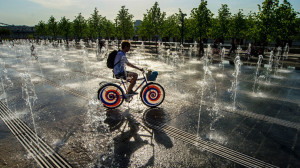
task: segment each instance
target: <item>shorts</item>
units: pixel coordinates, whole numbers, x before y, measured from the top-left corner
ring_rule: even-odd
[[[118,74],[115,74],[115,77],[118,79],[122,78],[122,79],[126,80],[127,77],[125,71],[122,72]]]

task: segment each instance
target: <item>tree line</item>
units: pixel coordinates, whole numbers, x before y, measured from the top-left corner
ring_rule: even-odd
[[[170,40],[184,42],[202,41],[209,38],[216,39],[220,42],[230,39],[233,41],[238,41],[238,39],[248,39],[261,45],[266,45],[272,41],[278,44],[285,42],[290,42],[296,39],[300,39],[300,19],[298,16],[299,13],[295,11],[290,3],[286,0],[281,1],[277,0],[265,0],[262,4],[258,4],[258,13],[250,12],[246,16],[241,8],[237,13],[232,14],[227,4],[222,4],[216,16],[207,8],[207,1],[202,0],[197,8],[192,9],[189,17],[179,8],[179,12],[166,17],[166,12],[162,12],[157,1],[153,6],[144,13],[143,19],[138,27],[134,27],[133,15],[129,13],[125,6],[121,7],[114,21],[109,20],[104,16],[100,15],[96,7],[88,19],[85,19],[80,12],[72,22],[63,16],[58,22],[52,15],[47,22],[41,21],[35,26],[36,30],[36,35],[40,37],[45,37],[49,36],[55,40],[59,36],[67,39],[74,38],[78,40],[83,38],[94,39],[136,39],[137,37],[144,40],[155,40],[162,39],[169,42]]]

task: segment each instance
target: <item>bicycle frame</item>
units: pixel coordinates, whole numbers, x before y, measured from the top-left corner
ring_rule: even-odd
[[[115,108],[119,106],[123,103],[123,99],[129,102],[132,100],[133,94],[128,95],[127,91],[128,87],[127,86],[127,82],[130,80],[126,79],[127,80],[120,78],[122,79],[118,82],[110,83],[106,83],[105,85],[101,86],[99,90],[98,91],[98,99],[101,100],[105,107],[110,108]],[[143,86],[141,91],[140,92],[141,99],[144,104],[149,107],[155,107],[159,105],[163,102],[165,95],[165,93],[163,87],[157,83],[147,81],[147,77],[143,72],[143,77],[137,79],[137,81],[141,81],[135,89],[133,89],[135,92],[141,88],[141,86]]]
[[[148,84],[147,80],[143,72],[143,77],[142,78],[138,78],[137,81],[143,80],[143,83],[142,81],[134,91],[136,92],[141,86],[143,86],[144,83],[146,83],[146,86]],[[121,82],[119,86],[123,86],[126,92],[127,95],[127,89],[126,84],[127,86],[127,80],[124,81],[121,77]]]

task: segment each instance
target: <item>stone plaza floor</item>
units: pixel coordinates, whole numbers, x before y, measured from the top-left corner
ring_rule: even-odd
[[[158,108],[151,108],[144,106],[138,94],[130,103],[124,102],[119,108],[112,110],[107,110],[96,97],[100,82],[120,82],[113,78],[111,70],[106,67],[106,58],[102,55],[96,55],[94,49],[81,49],[46,46],[36,46],[37,59],[31,56],[29,46],[25,44],[21,44],[11,47],[0,45],[1,72],[0,159],[0,167],[39,167],[45,164],[52,164],[51,156],[60,161],[63,166],[82,167],[300,167],[300,140],[299,136],[300,122],[300,72],[293,69],[281,69],[270,71],[267,68],[241,65],[239,75],[234,77],[235,66],[224,61],[223,64],[212,64],[202,59],[185,54],[172,56],[154,55],[134,51],[128,52],[128,60],[140,67],[158,71],[159,75],[156,82],[163,86],[166,94],[164,102]],[[39,150],[44,151],[43,155],[38,155]],[[32,141],[26,140],[28,136]]]

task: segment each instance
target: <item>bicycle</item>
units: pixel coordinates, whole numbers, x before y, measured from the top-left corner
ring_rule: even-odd
[[[118,78],[122,80],[120,81],[122,82],[117,82],[120,84],[111,83],[107,83],[101,86],[100,87],[98,91],[98,99],[103,103],[104,107],[111,109],[113,109],[119,107],[126,99],[127,103],[131,101],[134,95],[131,95],[125,94],[124,90],[127,91],[127,79]],[[156,107],[160,105],[164,100],[165,96],[165,92],[163,87],[159,84],[154,82],[152,82],[156,80],[151,81],[147,80],[150,78],[146,78],[145,74],[143,71],[143,76],[142,78],[138,78],[137,81],[142,81],[137,87],[134,91],[136,92],[141,86],[143,86],[140,93],[140,97],[142,101],[146,106],[151,107]]]

